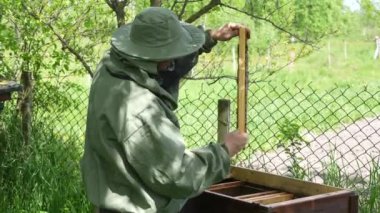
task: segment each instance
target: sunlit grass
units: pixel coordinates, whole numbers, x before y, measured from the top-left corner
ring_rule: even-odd
[[[33,126],[32,136],[30,144],[23,144],[22,136],[20,130],[20,120],[7,103],[8,108],[1,113],[0,130],[0,212],[13,213],[40,212],[60,212],[64,213],[79,212],[89,212],[90,207],[85,195],[79,170],[79,161],[82,151],[82,145],[78,141],[78,136],[66,133],[65,138],[55,133],[53,126],[49,126],[45,119],[36,119]]]

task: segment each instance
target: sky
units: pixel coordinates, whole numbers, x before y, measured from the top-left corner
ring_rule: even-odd
[[[348,6],[352,11],[355,11],[360,10],[360,3],[359,5],[360,0],[343,0],[344,5]],[[372,0],[372,1],[377,8],[380,9],[380,0]]]
[[[343,0],[344,5],[348,6],[352,11],[355,11],[360,10],[360,6],[358,2],[360,0]]]

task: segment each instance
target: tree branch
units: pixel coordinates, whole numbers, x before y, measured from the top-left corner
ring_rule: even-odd
[[[93,73],[90,67],[82,56],[72,47],[71,47],[65,39],[57,33],[51,24],[52,23],[48,23],[41,20],[38,15],[29,10],[26,5],[23,5],[24,8],[28,13],[31,17],[38,21],[39,21],[49,28],[52,32],[58,39],[60,41],[63,48],[63,49],[67,49],[70,53],[74,55],[77,60],[81,63],[87,72],[91,77],[93,77]]]
[[[75,49],[71,47],[65,39],[58,34],[50,24],[47,24],[48,27],[58,39],[60,41],[63,48],[64,49],[66,49],[75,56],[76,59],[81,62],[81,63],[84,67],[89,75],[92,77],[93,77],[93,73],[90,67],[84,59]]]
[[[175,0],[174,1],[171,7],[170,8],[171,11],[173,11],[175,7],[178,2],[179,1]]]
[[[283,32],[292,36],[298,40],[302,42],[311,46],[314,44],[306,39],[301,38],[297,35],[293,33],[278,25],[271,20],[267,18],[258,16],[255,15],[242,10],[232,6],[222,3],[220,3],[220,6],[228,8],[239,12],[256,19],[264,21],[270,24],[277,29]]]
[[[178,14],[178,18],[181,20],[183,15],[185,11],[186,5],[187,7],[188,0],[185,0],[185,1],[182,6],[181,12]]]
[[[185,77],[182,79],[191,80],[213,80],[228,79],[236,80],[238,78],[235,76],[227,75],[224,75],[220,76],[214,76],[198,77]]]
[[[267,18],[271,16],[276,12],[280,10],[286,6],[292,3],[291,1],[286,2],[288,3],[283,4],[280,6],[276,6],[276,9],[275,9],[268,13],[268,15],[264,18]]]
[[[105,1],[110,8],[113,9],[113,5],[111,1],[109,0],[105,0]]]
[[[125,24],[125,13],[124,8],[125,8],[128,3],[129,5],[129,0],[105,0],[105,1],[109,7],[113,10],[116,15],[117,22],[117,26],[120,27]]]
[[[208,4],[202,8],[197,12],[195,13],[186,20],[187,23],[191,23],[198,19],[199,18],[203,15],[205,14],[215,7],[222,4],[221,1],[222,0],[211,0],[209,4]]]
[[[238,80],[236,76],[225,75],[221,75],[223,76],[217,76],[195,77],[184,77],[184,79],[189,80],[202,80],[202,81],[207,80],[211,80],[213,81],[207,84],[211,85],[217,82],[222,79]],[[262,80],[256,81],[258,80],[251,80],[250,83],[256,83],[263,82]]]

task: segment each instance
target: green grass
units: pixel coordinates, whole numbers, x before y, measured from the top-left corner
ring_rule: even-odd
[[[39,119],[34,122],[31,143],[27,145],[23,144],[22,136],[19,129],[20,121],[17,116],[10,110],[8,102],[8,109],[1,113],[0,129],[0,212],[12,213],[33,212],[89,212],[89,204],[86,199],[79,171],[79,160],[81,153],[82,145],[78,145],[77,136],[66,134],[65,138],[55,133],[52,126],[50,126],[43,119]]]
[[[380,208],[380,198],[379,200],[380,194],[380,166],[378,161],[373,160],[373,163],[372,168],[370,174],[370,179],[366,188],[368,192],[368,196],[362,198],[364,203],[367,204],[362,206],[362,212],[374,212],[379,210]]]
[[[344,41],[336,39],[331,41],[331,67],[328,63],[328,49],[325,43],[323,47],[304,58],[299,59],[295,64],[294,69],[290,70],[286,68],[273,77],[273,80],[280,81],[285,81],[292,84],[296,83],[300,83],[304,85],[312,82],[316,89],[320,89],[324,90],[333,88],[337,86],[343,86],[348,85],[352,86],[375,85],[379,85],[380,79],[380,60],[375,61],[373,58],[374,46],[373,42],[359,41],[349,41],[347,46],[348,52],[346,59],[344,55]]]
[[[337,162],[338,159],[336,159],[335,154],[336,147],[335,146],[333,150],[332,148],[328,155],[329,159],[329,162],[325,163],[323,163],[324,168],[326,168],[325,173],[323,177],[324,184],[344,188],[349,186],[345,185],[346,179],[348,179],[348,177],[344,177],[342,173],[344,173],[340,167]]]

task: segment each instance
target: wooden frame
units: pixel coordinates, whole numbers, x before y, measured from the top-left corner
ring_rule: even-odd
[[[239,132],[244,133],[247,131],[246,125],[247,111],[247,84],[248,80],[247,53],[248,48],[247,47],[247,33],[245,28],[240,28],[239,33],[239,55],[238,78],[238,83],[237,112],[237,127],[239,131]]]
[[[218,184],[212,186],[198,197],[192,199],[186,204],[181,213],[200,212],[239,213],[253,213],[257,212],[266,213],[318,213],[322,212],[327,213],[358,213],[358,197],[356,193],[352,191],[343,189],[281,176],[238,167],[232,167],[230,178]]]

